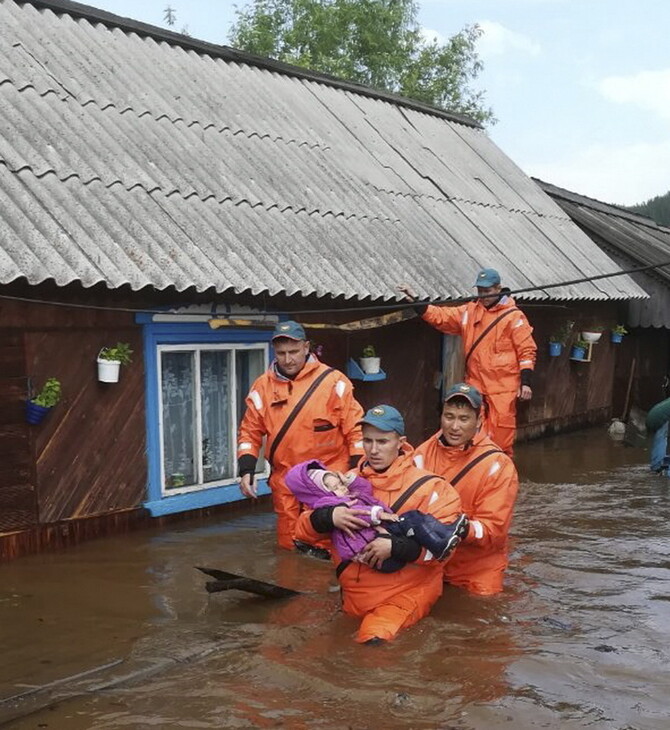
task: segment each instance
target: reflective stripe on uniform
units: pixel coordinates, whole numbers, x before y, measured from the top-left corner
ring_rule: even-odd
[[[252,448],[252,443],[248,442],[240,442],[238,445],[238,452],[248,450]]]
[[[422,454],[415,454],[413,458],[414,464],[419,468],[423,468],[424,466],[424,458]]]
[[[346,390],[346,384],[344,381],[340,380],[336,383],[335,390],[336,394],[341,398],[344,394]]]
[[[428,504],[429,506],[431,505],[439,499],[439,494],[435,491],[433,491]]]
[[[482,539],[484,535],[484,532],[482,524],[479,521],[473,520],[469,522],[474,531],[474,535],[476,539]]]
[[[248,396],[252,402],[256,410],[260,411],[263,406],[262,399],[260,395],[257,390],[252,390]]]
[[[501,467],[499,462],[495,461],[490,468],[488,476],[492,476],[497,473],[500,469]]]

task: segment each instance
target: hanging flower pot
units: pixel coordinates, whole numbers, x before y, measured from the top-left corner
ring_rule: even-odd
[[[612,343],[621,343],[624,335],[628,333],[623,325],[616,325],[611,331],[610,339]]]
[[[600,339],[602,335],[602,332],[596,331],[581,331],[581,337],[585,342],[590,343],[597,343]]]
[[[556,357],[561,355],[563,346],[561,342],[550,341],[549,344],[549,353],[551,357]]]
[[[59,380],[55,378],[48,378],[39,393],[33,398],[26,400],[25,415],[27,423],[34,425],[39,424],[59,401],[61,397],[61,385]]]
[[[376,374],[380,372],[380,366],[381,358],[376,356],[375,348],[371,345],[367,345],[363,350],[361,359],[359,358],[361,368],[365,374]]]
[[[570,358],[573,360],[579,360],[584,361],[586,357],[587,344],[576,344],[571,347]]]
[[[36,425],[42,422],[46,415],[51,411],[51,407],[42,406],[37,404],[31,400],[27,400],[25,403],[25,414],[26,422],[32,425]]]
[[[118,342],[115,346],[111,347],[102,348],[99,353],[97,358],[98,380],[105,383],[115,383],[119,381],[120,366],[129,364],[131,360],[130,356],[133,352],[127,343]]]

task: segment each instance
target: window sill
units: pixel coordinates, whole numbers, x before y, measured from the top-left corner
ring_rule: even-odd
[[[159,517],[165,515],[216,506],[227,503],[245,500],[237,484],[216,487],[167,496],[161,499],[146,502],[142,505],[149,511],[152,517]],[[265,479],[259,479],[258,484],[258,496],[270,494],[270,490]]]

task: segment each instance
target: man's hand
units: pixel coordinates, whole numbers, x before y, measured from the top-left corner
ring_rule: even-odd
[[[372,568],[380,568],[385,559],[391,558],[392,543],[390,539],[380,537],[371,541],[358,555],[358,561],[366,564]]]
[[[417,301],[418,298],[415,292],[407,284],[401,284],[397,286],[398,291],[405,295],[405,298],[410,301]]]
[[[332,516],[333,527],[341,530],[346,534],[353,537],[353,532],[369,526],[367,522],[359,517],[360,514],[369,514],[369,510],[358,508],[353,508],[343,505],[339,505],[333,509]]]
[[[517,395],[517,398],[522,401],[529,401],[532,397],[532,390],[530,386],[526,385],[520,385]]]
[[[242,475],[240,479],[240,489],[242,493],[245,497],[252,498],[257,498],[257,487],[254,482],[252,473],[247,473]]]

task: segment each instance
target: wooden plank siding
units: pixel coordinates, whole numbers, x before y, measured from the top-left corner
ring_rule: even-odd
[[[37,507],[34,472],[29,428],[24,417],[24,404],[27,396],[28,384],[25,361],[23,334],[15,330],[0,329],[0,432],[0,533],[29,527],[37,522]]]
[[[41,383],[48,377],[56,377],[62,382],[62,400],[35,432],[35,453],[39,520],[46,523],[138,507],[144,499],[146,481],[144,383],[141,335],[139,325],[121,328],[69,329],[26,333],[26,356],[33,369],[35,382]],[[97,381],[96,357],[100,348],[118,341],[128,341],[134,351],[133,362],[122,369],[120,381],[113,385]]]

